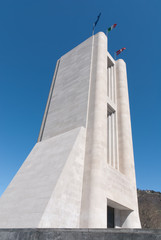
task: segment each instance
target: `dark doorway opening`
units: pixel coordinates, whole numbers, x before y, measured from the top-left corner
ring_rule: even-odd
[[[107,206],[107,227],[110,228],[114,228],[115,227],[114,218],[114,208]]]

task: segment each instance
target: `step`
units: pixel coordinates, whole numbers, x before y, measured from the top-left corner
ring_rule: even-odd
[[[161,230],[141,229],[53,229],[49,228],[51,229],[0,229],[0,240],[161,240]]]

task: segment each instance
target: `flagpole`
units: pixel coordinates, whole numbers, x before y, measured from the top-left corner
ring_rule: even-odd
[[[100,18],[101,14],[101,11],[97,17],[96,21],[93,23],[93,27],[92,36],[94,35],[94,31],[97,24]]]
[[[106,35],[108,38],[108,28],[106,31]]]
[[[94,28],[94,22],[93,25],[92,36],[94,35],[94,30],[95,26]]]
[[[106,32],[107,42],[107,53],[108,51],[108,28]]]
[[[114,58],[116,61],[116,52],[114,52]]]

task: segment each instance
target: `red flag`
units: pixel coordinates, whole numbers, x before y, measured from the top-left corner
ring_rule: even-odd
[[[120,50],[116,51],[117,56],[118,55],[127,48],[121,48]]]

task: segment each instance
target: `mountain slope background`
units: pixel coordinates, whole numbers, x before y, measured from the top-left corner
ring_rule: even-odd
[[[139,211],[142,228],[161,229],[161,192],[156,192],[152,190],[139,190],[138,188],[137,195],[138,193],[138,197]]]

